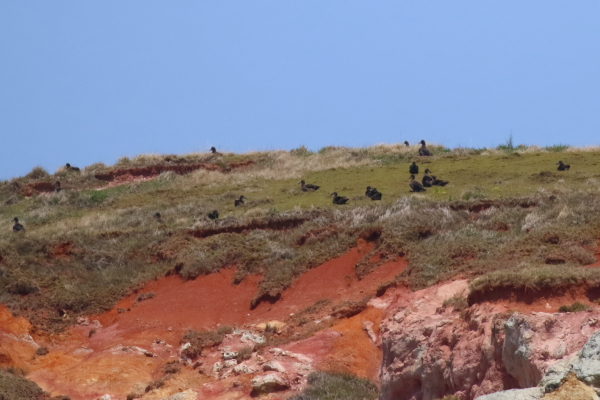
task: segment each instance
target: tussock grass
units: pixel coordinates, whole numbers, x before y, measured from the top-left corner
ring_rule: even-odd
[[[600,270],[560,266],[530,266],[518,270],[500,271],[494,271],[475,278],[470,284],[470,295],[489,292],[495,289],[503,288],[512,289],[519,289],[531,291],[539,291],[545,289],[576,286],[584,283],[591,286],[600,286]]]
[[[308,387],[302,393],[288,398],[291,400],[335,400],[342,399],[353,400],[376,399],[379,395],[379,391],[376,385],[372,382],[366,379],[357,377],[349,374],[329,372],[312,372],[308,378]]]

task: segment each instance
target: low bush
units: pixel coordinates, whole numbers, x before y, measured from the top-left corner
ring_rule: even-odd
[[[563,305],[559,307],[559,312],[563,313],[587,311],[590,308],[584,304],[577,301],[570,305]]]
[[[380,393],[376,385],[372,382],[366,379],[357,377],[349,374],[329,372],[312,372],[308,378],[308,387],[300,394],[290,397],[289,400],[338,400],[342,399],[347,400],[372,400],[377,399]]]
[[[201,332],[193,330],[189,330],[182,338],[181,343],[191,343],[184,351],[183,349],[182,355],[191,359],[195,359],[201,355],[203,349],[209,347],[217,346],[221,344],[226,334],[231,333],[231,327],[221,327],[216,331],[203,331]]]

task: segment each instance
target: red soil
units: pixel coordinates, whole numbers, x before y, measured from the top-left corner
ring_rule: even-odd
[[[111,311],[99,317],[100,322],[105,326],[115,324],[118,331],[127,332],[127,337],[142,335],[150,330],[153,339],[158,333],[176,339],[181,338],[181,333],[189,329],[212,329],[219,325],[235,325],[254,324],[275,319],[285,320],[291,313],[299,311],[321,299],[327,298],[335,302],[347,300],[358,300],[368,295],[372,295],[381,283],[392,279],[406,268],[406,262],[402,259],[384,264],[359,281],[354,272],[354,265],[365,254],[372,250],[372,244],[361,240],[358,247],[339,257],[314,268],[301,276],[286,290],[275,304],[262,303],[252,310],[250,308],[251,301],[256,293],[260,276],[250,276],[238,285],[232,285],[235,272],[232,268],[223,270],[218,273],[200,277],[195,280],[183,282],[178,276],[170,276],[148,283],[141,292],[154,292],[156,297],[139,303],[135,301],[138,295],[132,295],[124,299]],[[132,310],[118,315],[118,308]]]
[[[36,183],[31,183],[24,186],[21,190],[22,196],[29,197],[35,194],[44,193],[51,193],[56,191],[55,183],[51,182],[34,182]]]

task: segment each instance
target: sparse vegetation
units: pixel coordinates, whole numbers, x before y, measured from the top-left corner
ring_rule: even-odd
[[[184,280],[236,265],[236,284],[252,273],[263,276],[252,305],[276,300],[300,273],[342,254],[366,232],[378,231],[374,252],[357,263],[357,271],[362,276],[378,266],[370,262],[370,255],[380,254],[383,261],[402,255],[410,262],[400,279],[418,289],[459,274],[472,278],[484,275],[473,283],[474,287],[502,285],[525,274],[532,276],[526,285],[546,286],[580,279],[560,277],[580,274],[577,266],[595,262],[594,253],[600,232],[599,165],[596,165],[598,149],[551,146],[554,149],[516,146],[508,140],[505,149],[448,149],[430,144],[429,168],[451,182],[443,191],[410,194],[407,182],[409,161],[414,160],[417,146],[380,145],[362,149],[327,147],[316,152],[303,148],[290,151],[257,152],[238,155],[225,153],[219,163],[255,162],[243,169],[228,172],[198,170],[183,176],[168,171],[158,179],[109,187],[93,175],[115,169],[210,161],[207,154],[167,156],[147,155],[122,160],[116,166],[93,165],[76,174],[58,170],[53,177],[40,172],[0,183],[0,301],[16,314],[24,314],[38,327],[59,330],[75,322],[79,315],[99,313],[115,305],[118,300],[140,288],[143,283],[169,273],[178,273]],[[298,178],[318,184],[352,199],[345,209],[334,208],[326,192],[305,193],[300,190]],[[25,198],[23,188],[40,180],[51,182],[60,177],[64,190]],[[560,175],[554,172],[558,148],[574,170]],[[382,201],[374,205],[363,195],[367,185],[375,186],[384,194]],[[12,218],[18,215],[28,232],[18,237],[11,232]],[[244,193],[250,199],[246,208],[234,208],[233,199]],[[221,218],[213,222],[205,216],[218,208]],[[557,268],[556,277],[548,281],[548,268]],[[164,224],[151,217],[160,210]],[[574,168],[577,165],[586,165],[586,170]]]
[[[253,351],[253,347],[249,346],[244,346],[239,350],[237,355],[236,358],[237,362],[240,363],[247,360],[251,358]]]
[[[195,359],[201,355],[203,349],[209,347],[217,346],[221,344],[226,334],[230,333],[234,330],[229,326],[224,326],[215,331],[201,331],[201,332],[193,330],[188,331],[182,338],[181,343],[190,343],[190,346],[183,350],[182,355],[191,359]]]
[[[351,375],[342,373],[324,372],[314,372],[309,375],[308,380],[309,386],[300,394],[290,397],[289,400],[337,400],[339,399],[352,400],[376,399],[379,395],[378,387],[371,381]]]
[[[448,299],[444,300],[442,305],[444,308],[448,307],[452,307],[454,312],[455,311],[462,311],[468,307],[468,302],[466,298],[462,296],[458,295],[454,295],[454,296]]]
[[[37,384],[24,378],[20,372],[14,369],[0,369],[0,399],[5,400],[50,400],[69,399],[64,397],[59,397],[49,398],[48,394],[43,391]]]
[[[584,304],[577,301],[570,305],[563,305],[559,307],[559,312],[563,313],[572,312],[577,312],[586,311],[590,308]]]

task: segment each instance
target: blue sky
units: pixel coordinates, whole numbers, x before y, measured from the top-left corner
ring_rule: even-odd
[[[22,175],[39,165],[53,172],[66,162],[82,166],[97,162],[113,163],[120,157],[148,153],[183,153],[208,150],[210,146],[229,151],[289,149],[304,145],[313,150],[328,145],[361,146],[423,139],[449,146],[491,147],[505,142],[511,133],[518,144],[600,145],[600,2],[590,1],[316,1],[125,1],[79,2],[26,0],[0,3],[0,180]]]

